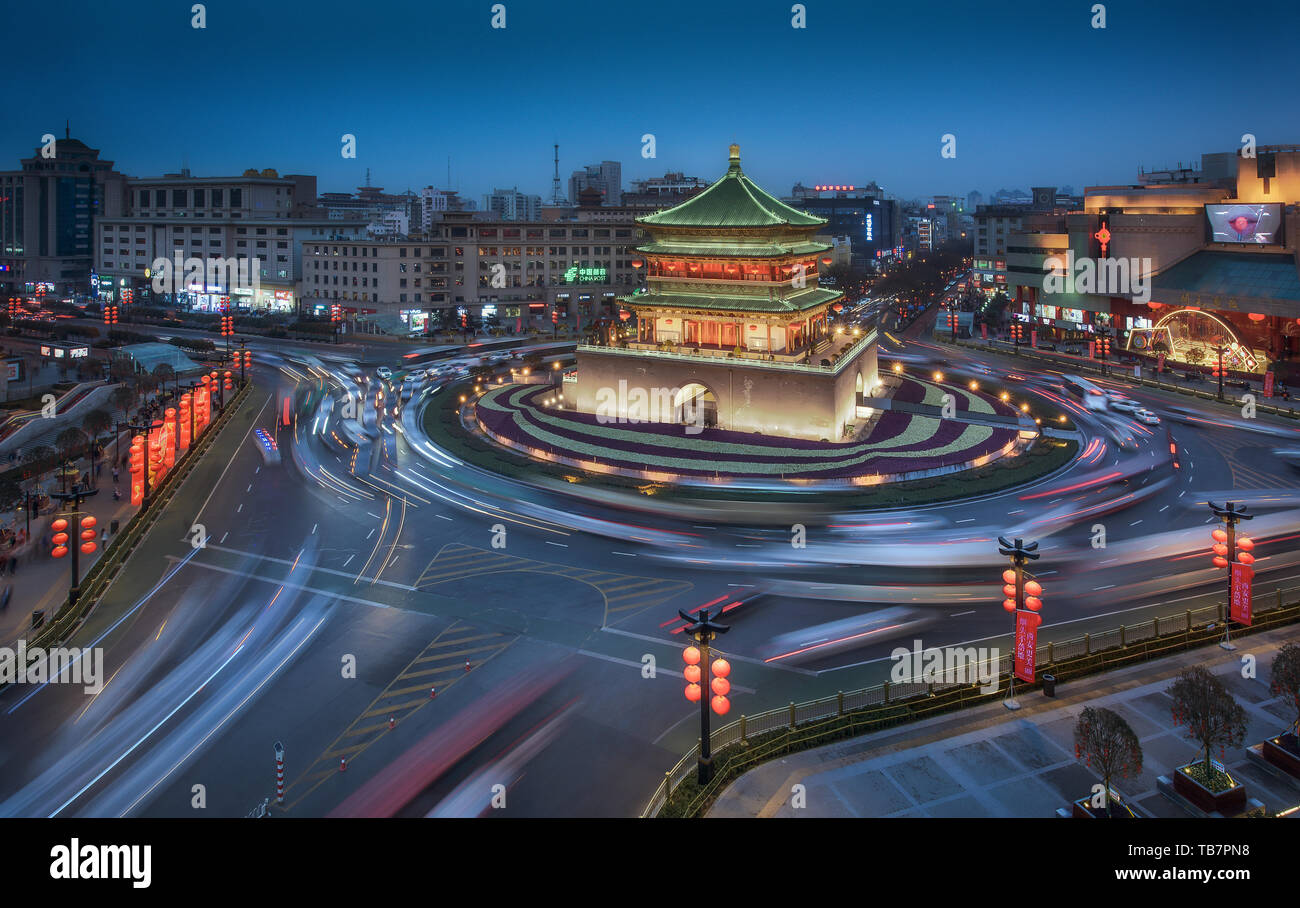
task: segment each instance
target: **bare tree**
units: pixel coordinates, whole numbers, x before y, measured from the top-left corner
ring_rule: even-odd
[[[1284,644],[1275,657],[1271,667],[1271,678],[1269,690],[1271,694],[1281,696],[1289,703],[1296,717],[1291,726],[1290,733],[1300,745],[1300,643],[1292,641]]]
[[[1116,778],[1126,778],[1140,774],[1143,767],[1143,755],[1137,735],[1123,717],[1109,709],[1085,707],[1077,721],[1074,730],[1076,756],[1100,776],[1103,787],[1104,806],[1108,817],[1113,816],[1113,806],[1110,799],[1111,781]]]
[[[1245,712],[1218,678],[1199,665],[1183,670],[1168,691],[1173,701],[1172,713],[1175,725],[1185,726],[1185,735],[1201,745],[1203,769],[1206,779],[1212,778],[1211,753],[1216,745],[1222,748],[1241,745],[1248,730]]]

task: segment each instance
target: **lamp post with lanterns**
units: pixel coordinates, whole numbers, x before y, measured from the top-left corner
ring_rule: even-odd
[[[1229,607],[1225,614],[1225,637],[1220,646],[1226,650],[1236,650],[1230,639],[1231,609],[1234,593],[1234,582],[1247,584],[1246,598],[1249,599],[1249,581],[1253,578],[1254,542],[1248,537],[1237,533],[1238,521],[1253,519],[1253,515],[1246,513],[1247,507],[1228,501],[1221,507],[1211,501],[1207,502],[1213,514],[1224,525],[1213,530],[1212,562],[1216,568],[1228,570],[1229,579]],[[1236,571],[1238,576],[1234,577],[1234,565],[1244,566],[1243,570]]]
[[[687,682],[685,695],[689,702],[700,702],[701,732],[697,774],[698,785],[704,786],[713,778],[710,726],[710,710],[724,716],[730,710],[730,703],[727,695],[730,691],[730,666],[726,659],[720,658],[711,661],[710,643],[716,636],[727,632],[731,627],[716,623],[715,619],[721,614],[721,605],[711,615],[707,607],[702,609],[695,616],[679,609],[679,616],[688,623],[684,632],[696,642],[684,650],[683,657],[686,664],[683,674]],[[703,684],[707,679],[713,696],[709,697],[703,689]]]
[[[98,493],[97,489],[82,489],[80,484],[73,484],[69,492],[51,492],[51,497],[72,505],[70,510],[60,513],[51,525],[53,531],[51,556],[57,559],[70,555],[71,581],[69,591],[69,607],[75,607],[79,594],[79,554],[91,555],[99,548],[95,542],[97,519],[92,515],[84,513],[79,509],[83,500]]]
[[[1013,542],[999,536],[999,553],[1010,558],[1012,567],[1002,573],[1004,598],[1003,605],[1005,610],[1014,614],[1016,619],[1014,659],[1004,706],[1012,710],[1020,708],[1014,693],[1014,683],[1019,669],[1025,669],[1029,676],[1026,680],[1032,682],[1036,652],[1036,629],[1041,623],[1042,587],[1034,577],[1025,570],[1026,563],[1039,559],[1038,542],[1025,543],[1018,537]]]

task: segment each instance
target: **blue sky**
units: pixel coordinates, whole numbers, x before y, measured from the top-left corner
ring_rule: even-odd
[[[10,167],[70,118],[74,134],[139,177],[175,171],[185,162],[196,175],[225,175],[251,167],[317,174],[321,191],[353,189],[371,168],[373,184],[393,190],[445,184],[450,155],[452,186],[475,198],[497,184],[549,196],[553,142],[560,142],[561,174],[604,159],[622,161],[624,180],[678,170],[712,179],[725,170],[727,144],[739,141],[747,173],[782,195],[795,183],[876,181],[900,197],[1041,185],[1132,183],[1139,166],[1162,167],[1237,147],[1246,131],[1263,144],[1300,142],[1300,98],[1285,78],[1300,23],[1294,0],[1263,0],[1245,5],[1199,0],[1106,3],[1107,28],[1090,27],[1092,0],[899,2],[806,0],[807,29],[791,28],[791,2],[762,0],[505,0],[507,28],[493,30],[489,0],[374,0],[364,3],[335,0],[209,0],[205,30],[191,28],[191,0],[55,2],[5,5],[0,17],[10,47],[28,54],[8,59],[2,167]],[[344,132],[358,137],[355,161],[340,156]],[[957,136],[957,158],[939,157],[944,133]],[[640,156],[645,132],[656,135],[656,159]]]

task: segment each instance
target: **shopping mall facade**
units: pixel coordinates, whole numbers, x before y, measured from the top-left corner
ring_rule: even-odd
[[[1114,351],[1193,370],[1208,370],[1222,353],[1227,371],[1260,381],[1268,372],[1288,381],[1300,379],[1300,274],[1296,262],[1300,233],[1300,146],[1259,146],[1254,156],[1206,155],[1216,165],[1130,186],[1088,187],[1082,209],[1026,219],[1023,229],[1009,236],[1005,252],[1006,286],[1013,318],[1029,325],[1039,341],[1084,343],[1099,335],[1109,335]]]

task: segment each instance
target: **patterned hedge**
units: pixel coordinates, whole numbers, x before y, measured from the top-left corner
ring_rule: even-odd
[[[957,412],[966,411],[978,414],[996,414],[1014,417],[1018,414],[1015,408],[982,391],[974,392],[956,385],[947,383],[937,383],[913,377],[902,377],[899,389],[891,396],[896,400],[911,403],[938,407],[942,406],[942,398],[945,393],[953,394]]]
[[[858,442],[828,443],[711,429],[689,435],[683,426],[661,423],[603,424],[593,415],[539,407],[540,399],[553,392],[548,387],[509,385],[486,392],[477,403],[477,418],[491,433],[518,445],[576,459],[601,463],[621,470],[652,471],[698,476],[771,477],[814,479],[842,479],[930,469],[964,463],[1005,448],[1016,439],[1016,431],[886,411],[867,438]]]

